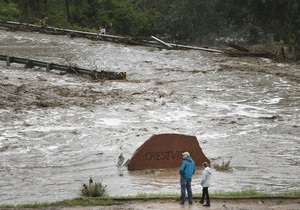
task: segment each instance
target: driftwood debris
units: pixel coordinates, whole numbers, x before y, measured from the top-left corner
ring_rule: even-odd
[[[173,47],[169,44],[153,36],[151,36],[151,38],[166,46],[169,48],[171,48]]]
[[[167,46],[168,48],[179,49],[184,49],[195,50],[199,50],[208,52],[219,53],[223,53],[223,51],[219,50],[212,49],[208,48],[204,48],[192,46],[182,45],[179,44],[167,43],[157,38],[157,37],[152,36],[150,37],[158,42],[158,44],[162,44],[163,46]]]
[[[226,45],[232,48],[236,51],[228,50],[224,53],[228,56],[233,57],[260,57],[272,59],[276,58],[278,53],[270,52],[263,49],[251,49],[249,46],[249,48],[239,45],[230,43]]]
[[[249,49],[246,48],[242,46],[236,44],[230,43],[226,45],[228,45],[228,46],[238,50],[242,52],[249,52]]]
[[[191,46],[176,44],[169,44],[172,46],[180,49],[184,49],[197,50],[209,52],[216,53],[223,53],[223,51],[209,48],[205,48],[199,47]]]
[[[260,57],[272,59],[274,56],[271,54],[267,52],[229,52],[231,53],[226,53],[228,56],[233,57]]]

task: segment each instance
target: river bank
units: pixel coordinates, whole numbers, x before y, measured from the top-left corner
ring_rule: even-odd
[[[298,210],[300,206],[300,197],[275,197],[271,198],[263,197],[239,198],[218,198],[214,197],[216,198],[212,198],[210,207],[204,207],[199,203],[199,199],[194,199],[193,205],[186,204],[184,205],[180,205],[177,200],[165,198],[159,199],[149,199],[145,200],[135,199],[122,200],[117,201],[119,205],[103,206],[78,206],[68,207],[60,206],[56,207],[38,208],[34,209],[41,210],[134,210],[147,210],[151,209],[156,210],[163,210],[167,209],[170,210],[187,209],[191,210],[198,209],[203,209],[218,210],[222,209],[239,210],[265,210],[269,209],[276,210]],[[6,208],[0,210],[30,210],[31,208]]]

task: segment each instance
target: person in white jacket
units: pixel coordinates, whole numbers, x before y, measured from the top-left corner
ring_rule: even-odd
[[[206,199],[206,204],[202,205],[208,207],[210,206],[210,201],[208,189],[211,184],[212,169],[210,168],[208,163],[206,162],[205,161],[202,165],[204,169],[202,173],[201,180],[201,184],[203,188],[202,195],[202,199],[201,197],[200,203],[203,204],[204,202],[205,197]]]

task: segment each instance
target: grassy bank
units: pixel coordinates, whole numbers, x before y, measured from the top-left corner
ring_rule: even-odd
[[[56,202],[48,203],[38,203],[30,204],[10,205],[0,205],[0,209],[3,208],[43,208],[50,207],[67,206],[71,207],[72,206],[95,206],[99,205],[102,206],[115,205],[119,204],[118,202],[113,200],[113,199],[108,197],[106,198],[89,198],[77,197],[79,198],[69,199],[65,200]]]
[[[135,199],[135,200],[166,199],[179,199],[180,194],[139,194],[135,196],[113,197],[108,196],[97,198],[91,198],[81,197],[50,203],[38,203],[32,204],[10,205],[0,205],[0,208],[42,208],[51,207],[66,206],[70,207],[75,206],[100,206],[117,205],[121,204],[120,201],[130,200]],[[280,197],[300,197],[300,191],[292,191],[283,193],[273,194],[268,194],[259,192],[251,189],[249,190],[233,192],[223,192],[211,193],[211,197],[239,198],[250,197],[275,197],[273,198]],[[202,195],[196,193],[194,197],[199,197]]]

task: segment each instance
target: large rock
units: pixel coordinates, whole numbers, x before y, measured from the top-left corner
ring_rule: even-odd
[[[128,171],[151,169],[178,168],[179,168],[182,162],[182,152],[188,151],[197,166],[201,166],[204,161],[210,163],[209,159],[204,155],[197,139],[195,136],[184,135],[178,134],[161,134],[159,135],[154,135],[138,148],[133,155],[128,164]]]

